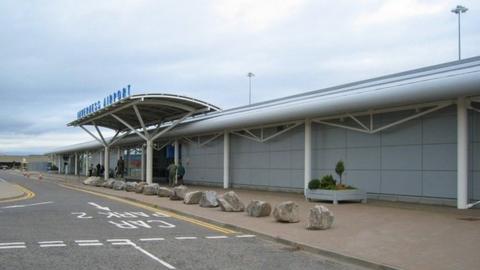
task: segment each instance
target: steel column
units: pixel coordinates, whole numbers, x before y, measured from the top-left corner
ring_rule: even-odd
[[[464,97],[462,97],[457,99],[457,209],[467,209],[468,197],[468,118],[466,102]]]
[[[142,144],[141,149],[141,180],[143,181],[147,180],[145,178],[145,169],[146,165],[145,162],[146,164],[145,155],[145,148]]]
[[[146,181],[149,185],[150,184],[152,183],[153,173],[153,142],[152,140],[148,140],[146,144],[147,151],[145,152],[147,153],[146,158]]]
[[[178,166],[179,162],[179,143],[178,139],[175,139],[174,142],[174,164]]]
[[[224,142],[223,161],[223,169],[224,167],[223,176],[223,185],[224,189],[230,188],[229,187],[229,171],[230,151],[230,135],[228,131],[224,131]]]
[[[104,148],[104,179],[107,180],[109,179],[109,148],[110,147],[106,146]]]
[[[307,190],[309,181],[313,178],[311,176],[312,174],[311,160],[312,156],[312,131],[311,129],[312,123],[311,119],[306,119],[305,122],[305,136],[304,155],[305,153],[304,160],[304,193]]]
[[[75,158],[74,171],[75,175],[78,175],[78,153],[75,153],[75,157],[74,160]]]

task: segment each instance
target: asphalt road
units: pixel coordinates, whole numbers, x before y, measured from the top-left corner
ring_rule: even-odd
[[[0,203],[0,266],[1,270],[18,269],[276,269],[344,269],[345,266],[329,261],[318,255],[292,249],[286,246],[246,234],[227,234],[135,206],[95,195],[65,188],[54,183],[36,181],[5,171],[0,171],[0,178],[12,183],[16,183],[34,192],[36,196],[31,199],[5,203]]]

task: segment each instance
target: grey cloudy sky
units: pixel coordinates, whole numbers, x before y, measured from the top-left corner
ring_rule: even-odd
[[[248,103],[248,71],[256,74],[253,84],[253,101],[257,102],[362,79],[455,60],[457,56],[457,18],[449,11],[460,2],[445,0],[369,0],[305,1],[258,0],[122,1],[118,0],[86,1],[33,1],[1,0],[0,6],[0,153],[18,154],[43,153],[59,146],[91,140],[81,129],[66,127],[66,123],[74,119],[79,109],[128,84],[132,85],[133,93],[156,92],[182,94],[205,100],[226,109]],[[463,58],[480,55],[480,0],[461,0],[470,9],[462,18]]]

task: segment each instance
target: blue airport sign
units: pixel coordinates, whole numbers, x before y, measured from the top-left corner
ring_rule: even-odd
[[[103,99],[103,103],[101,100],[95,102],[84,108],[77,113],[77,119],[79,119],[83,118],[87,116],[111,105],[130,96],[130,92],[131,86],[129,85],[125,88],[120,89],[122,90],[118,90],[107,96]]]

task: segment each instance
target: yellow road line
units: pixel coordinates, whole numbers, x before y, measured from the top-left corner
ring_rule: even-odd
[[[70,189],[78,191],[84,192],[103,197],[120,202],[128,204],[151,211],[155,213],[156,212],[181,220],[216,231],[226,234],[233,234],[238,232],[218,226],[192,218],[177,214],[169,211],[163,210],[158,209],[150,206],[135,202],[109,195],[92,191],[82,189],[60,184],[60,186]]]
[[[12,202],[17,201],[30,199],[36,196],[37,195],[33,192],[27,189],[22,186],[17,184],[12,184],[24,192],[24,195],[20,197],[12,199],[2,200],[0,200],[0,203]]]

